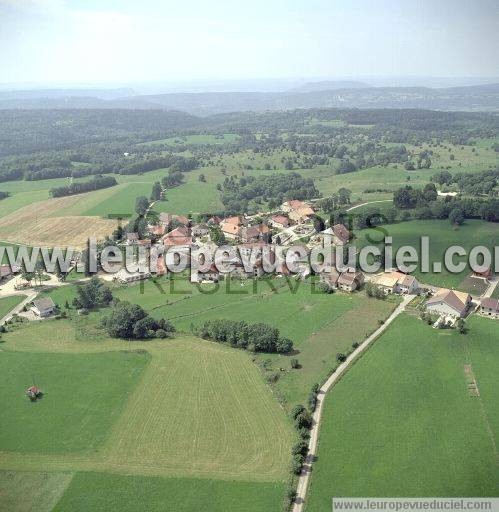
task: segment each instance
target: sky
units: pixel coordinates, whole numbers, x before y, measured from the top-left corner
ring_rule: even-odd
[[[454,77],[499,76],[499,0],[214,0],[0,0],[0,83],[28,83],[61,84],[200,81],[205,80],[307,77],[328,78],[378,76],[447,76]]]

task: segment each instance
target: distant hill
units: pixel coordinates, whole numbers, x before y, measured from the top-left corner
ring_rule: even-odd
[[[371,87],[369,84],[361,82],[355,81],[320,81],[316,82],[309,82],[297,87],[290,89],[289,92],[307,92],[328,91],[340,89],[352,89],[367,88]]]
[[[71,90],[69,95],[63,95],[18,97],[10,99],[0,96],[0,109],[57,109],[78,108],[101,109],[106,108],[179,110],[193,115],[202,116],[223,113],[243,111],[253,111],[257,112],[309,108],[358,108],[363,109],[394,108],[398,109],[405,108],[457,111],[484,111],[499,112],[499,84],[478,85],[448,88],[408,87],[363,87],[360,82],[354,82],[358,86],[335,89],[320,90],[326,84],[338,84],[342,82],[319,82],[304,85],[300,90],[277,92],[219,92],[177,93],[146,95],[132,95],[109,98],[100,98],[93,95],[92,90],[87,90],[87,96],[75,96]],[[320,89],[318,90],[302,90],[308,87]]]
[[[53,99],[87,97],[109,100],[126,97],[133,96],[137,94],[133,89],[129,88],[106,89],[88,88],[85,89],[81,88],[61,89],[55,88],[53,89],[48,88],[44,89],[9,90],[0,90],[0,101],[13,100]]]

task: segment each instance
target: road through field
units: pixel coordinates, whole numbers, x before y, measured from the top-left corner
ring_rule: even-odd
[[[371,204],[388,202],[392,202],[391,198],[387,200],[377,200],[361,203],[351,207],[345,210],[348,212],[363,206]]]
[[[381,335],[397,316],[403,312],[405,308],[415,296],[408,294],[381,326],[373,333],[356,349],[347,358],[326,381],[319,390],[317,401],[317,406],[313,415],[313,425],[310,434],[310,438],[307,457],[298,481],[297,494],[293,508],[293,512],[302,512],[304,505],[313,463],[317,450],[319,431],[324,400],[326,394],[339,380],[345,372],[358,357]]]

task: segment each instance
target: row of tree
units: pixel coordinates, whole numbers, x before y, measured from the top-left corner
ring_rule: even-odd
[[[63,186],[52,188],[49,193],[53,197],[59,197],[77,194],[91,191],[111,187],[118,184],[115,178],[110,176],[96,176],[92,179],[85,182],[76,182]]]
[[[197,330],[198,335],[202,338],[228,344],[232,346],[257,352],[278,353],[288,353],[292,351],[293,347],[293,342],[289,339],[281,336],[278,329],[269,325],[262,323],[249,324],[244,321],[220,320],[205,321]]]

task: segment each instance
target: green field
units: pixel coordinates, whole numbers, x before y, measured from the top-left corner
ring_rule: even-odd
[[[242,512],[280,511],[279,505],[284,491],[284,485],[280,483],[221,481],[207,479],[173,478],[151,478],[93,473],[77,473],[53,512],[85,512],[89,511],[110,512],[134,512],[145,509],[149,512],[196,512],[200,510],[211,512],[235,510]]]
[[[20,331],[24,337],[32,333],[28,327],[14,333],[5,335],[4,351],[0,360],[0,371],[5,380],[0,400],[2,432],[0,443],[0,452],[36,453],[46,455],[94,451],[107,438],[115,417],[119,416],[128,398],[148,363],[148,354],[121,351],[102,354],[78,354],[34,352],[26,353],[9,350],[10,339]],[[33,404],[23,396],[24,390],[34,382],[44,393],[43,399]],[[41,329],[35,329],[32,334],[39,333]],[[51,331],[57,327],[52,322]]]
[[[428,236],[430,245],[430,271],[434,262],[442,262],[442,272],[421,273],[420,264],[414,273],[421,282],[438,286],[458,288],[463,281],[471,272],[469,268],[460,273],[454,274],[447,271],[444,266],[444,254],[447,248],[458,245],[469,251],[476,246],[482,245],[490,249],[499,244],[499,228],[498,224],[475,220],[468,220],[462,225],[456,228],[452,226],[448,220],[417,220],[382,226],[383,231],[371,229],[356,231],[356,238],[353,243],[359,250],[366,245],[371,245],[383,239],[385,235],[393,238],[394,255],[398,248],[408,245],[416,248],[420,255],[420,240],[422,236]],[[467,260],[456,256],[453,261],[458,262]]]
[[[475,317],[469,320],[469,334],[461,335],[455,331],[432,329],[414,316],[403,314],[354,366],[326,397],[317,458],[315,463],[306,512],[329,510],[333,496],[498,496],[497,442],[499,433],[499,411],[496,394],[499,369],[499,349],[497,323],[491,320]],[[471,365],[481,397],[471,397],[468,391],[464,364]]]
[[[12,296],[0,298],[0,319],[9,313],[13,308],[24,300],[27,297],[23,295],[16,295]]]
[[[66,470],[90,470],[151,475],[195,476],[262,481],[282,481],[286,473],[292,436],[291,426],[247,353],[198,339],[183,337],[163,342],[133,343],[108,339],[91,318],[47,321],[19,327],[4,335],[3,354],[0,360],[2,374],[8,376],[8,385],[0,400],[3,413],[0,469],[41,471]],[[33,380],[46,394],[38,403],[31,403],[23,396],[24,390]]]
[[[55,473],[20,471],[6,471],[0,470],[0,510],[11,512],[52,512],[56,504],[71,481],[74,474],[62,472]]]
[[[291,355],[260,354],[258,360],[269,360],[273,370],[280,374],[276,389],[288,408],[298,402],[304,402],[313,383],[322,381],[336,362],[336,353],[348,350],[353,342],[359,341],[376,329],[379,320],[386,319],[396,302],[370,300],[363,294],[338,293],[330,295],[315,292],[310,283],[273,279],[268,283],[264,281],[249,281],[243,286],[237,281],[222,281],[218,286],[210,285],[194,286],[184,279],[178,278],[172,281],[159,279],[157,286],[151,280],[141,285],[118,288],[114,293],[118,298],[140,304],[154,316],[167,318],[175,324],[177,328],[186,332],[207,320],[222,318],[266,323],[278,328],[282,334],[294,341],[296,352]],[[290,357],[298,358],[302,368],[290,371]],[[63,303],[63,297],[53,296],[56,302]]]

